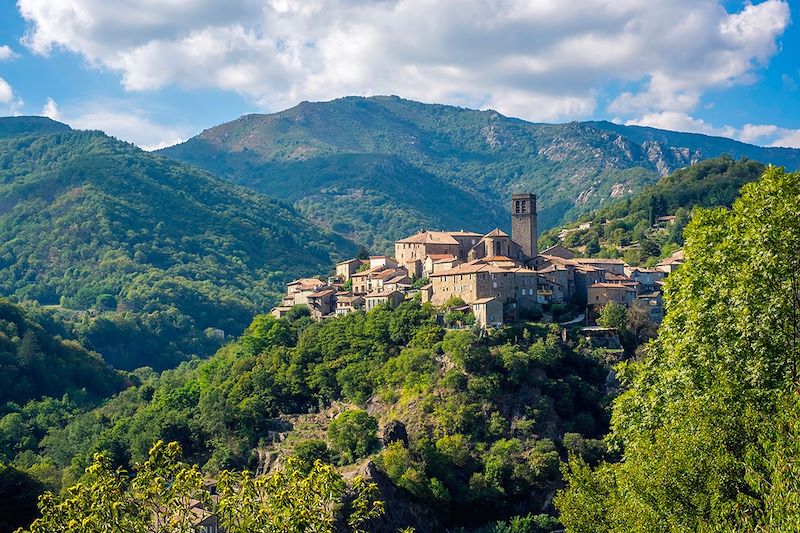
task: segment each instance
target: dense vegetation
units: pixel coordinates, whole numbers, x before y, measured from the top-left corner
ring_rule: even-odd
[[[697,207],[730,207],[738,196],[739,190],[743,185],[757,180],[766,168],[763,164],[743,158],[737,161],[728,156],[710,159],[679,170],[660,179],[656,184],[647,187],[641,192],[625,199],[616,201],[587,216],[581,217],[579,222],[545,232],[540,239],[542,248],[559,242],[558,233],[565,229],[569,232],[561,243],[565,246],[590,254],[607,257],[622,257],[630,264],[651,265],[683,245],[684,240],[683,231],[689,221],[692,210]],[[657,223],[657,217],[671,215],[676,217],[674,223]],[[579,229],[579,225],[588,223],[592,226],[587,229]]]
[[[482,339],[470,330],[444,330],[436,324],[432,308],[408,301],[393,311],[385,308],[314,323],[300,308],[283,320],[264,315],[257,317],[239,341],[224,347],[211,360],[187,363],[159,375],[138,370],[131,378],[138,383],[93,412],[68,414],[53,423],[37,445],[21,452],[5,451],[8,457],[57,489],[77,481],[97,451],[104,451],[111,465],[128,468],[147,460],[149,447],[158,440],[179,442],[188,460],[212,475],[230,467],[268,473],[292,454],[307,473],[316,459],[344,466],[370,458],[404,497],[397,505],[414,505],[433,510],[439,525],[474,525],[540,511],[548,495],[560,484],[559,464],[568,449],[594,463],[606,454],[599,438],[607,431],[605,384],[608,368],[604,354],[574,340],[563,341],[556,327],[533,324],[502,330]],[[400,421],[407,437],[391,443],[380,443],[376,428]],[[37,403],[29,409],[58,410]]]
[[[383,513],[382,502],[375,500],[376,486],[356,477],[349,485],[333,467],[317,462],[308,473],[300,472],[291,460],[285,469],[268,476],[254,477],[248,472],[221,472],[215,488],[215,498],[197,466],[182,462],[180,446],[175,443],[165,444],[159,441],[150,450],[146,461],[136,466],[134,476],[120,469],[114,469],[105,455],[97,453],[82,482],[69,487],[63,500],[50,493],[44,495],[39,504],[42,516],[34,521],[27,533],[120,532],[195,533],[201,519],[214,513],[213,531],[219,526],[229,533],[307,532],[330,533],[336,531],[364,532],[361,526]]]
[[[617,368],[626,390],[614,403],[610,441],[622,454],[622,461],[591,468],[578,458],[571,460],[567,476],[570,487],[556,498],[563,523],[574,532],[685,531],[800,531],[800,401],[798,397],[800,342],[800,173],[786,174],[781,169],[769,168],[759,182],[746,185],[730,211],[723,208],[696,211],[686,230],[686,264],[667,281],[667,314],[658,336],[641,358]]]
[[[130,369],[145,365],[165,369],[190,356],[212,354],[223,342],[222,335],[239,335],[257,312],[270,308],[289,277],[327,272],[336,253],[351,255],[355,248],[343,239],[322,232],[285,205],[230,184],[194,167],[147,153],[97,132],[64,132],[27,135],[20,133],[13,118],[0,123],[0,168],[0,293],[21,300],[33,300],[50,307],[59,322],[67,322],[68,337],[74,335],[116,367]]]
[[[7,403],[22,404],[45,397],[59,397],[68,394],[90,400],[102,399],[122,389],[126,380],[106,364],[99,355],[91,353],[78,343],[55,338],[48,333],[19,307],[6,300],[0,299],[0,417],[19,407]]]
[[[530,191],[539,195],[540,229],[552,228],[619,196],[636,191],[675,170],[705,158],[727,154],[789,166],[790,170],[800,167],[800,150],[756,147],[727,139],[596,122],[560,124],[535,124],[502,116],[496,112],[423,104],[394,97],[349,97],[322,103],[304,102],[295,107],[272,115],[249,115],[210,129],[180,145],[165,149],[162,153],[197,164],[231,180],[293,203],[305,216],[376,250],[387,250],[393,240],[425,228],[488,231],[498,226],[508,230],[507,200],[511,192]]]

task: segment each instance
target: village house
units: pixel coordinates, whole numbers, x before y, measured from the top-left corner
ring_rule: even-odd
[[[336,264],[335,272],[336,276],[340,281],[344,282],[350,279],[352,275],[358,271],[365,262],[360,259],[351,259],[344,261],[342,261]]]
[[[342,315],[361,310],[363,310],[365,302],[363,296],[355,295],[351,292],[345,291],[337,292],[335,301],[336,303],[335,315]]]
[[[423,264],[428,256],[451,256],[466,260],[466,253],[461,253],[464,248],[469,249],[477,243],[482,235],[463,232],[423,231],[414,235],[395,242],[395,256],[400,266],[404,267],[412,277],[423,277]],[[466,243],[472,243],[468,248]]]
[[[656,323],[661,323],[664,317],[663,298],[663,293],[660,291],[651,291],[653,292],[644,293],[637,295],[637,301],[643,302],[649,311],[650,317],[651,320]]]
[[[517,266],[499,266],[489,261],[479,259],[460,265],[456,268],[431,275],[432,293],[431,304],[440,306],[453,297],[457,297],[470,305],[477,301],[493,297],[503,304],[508,304],[515,308],[526,309],[532,308],[537,302],[537,273],[530,269]]]
[[[398,267],[394,261],[390,263],[379,263],[365,271],[355,273],[351,276],[352,284],[352,293],[357,294],[364,295],[374,291],[382,291],[386,281],[409,274],[404,267]]]
[[[639,282],[643,291],[651,292],[657,288],[657,282],[661,281],[666,277],[666,273],[660,270],[640,267],[630,267],[626,265],[625,270],[625,274],[631,279]]]
[[[423,267],[422,278],[428,278],[433,273],[454,268],[463,262],[462,260],[455,256],[448,254],[431,254],[426,257],[422,269]]]
[[[596,269],[600,269],[619,275],[624,275],[625,262],[619,259],[595,258],[574,258],[573,261],[579,265],[589,266]]]
[[[621,283],[600,282],[602,283],[596,283],[590,286],[588,294],[589,306],[598,308],[608,303],[613,302],[627,306],[631,305],[636,298],[636,290],[633,288]]]
[[[656,269],[668,275],[675,271],[682,265],[684,261],[682,258],[670,257],[660,262],[656,265]]]
[[[332,287],[326,287],[307,296],[307,300],[310,311],[313,318],[319,319],[331,314],[336,310],[336,289]]]
[[[498,327],[503,325],[503,315],[504,307],[502,302],[498,299],[489,297],[476,300],[472,304],[471,309],[475,318],[476,325],[483,328],[492,327]]]
[[[365,310],[370,311],[380,305],[386,305],[391,308],[397,307],[405,298],[405,294],[395,290],[386,290],[368,294],[364,297],[365,303]]]

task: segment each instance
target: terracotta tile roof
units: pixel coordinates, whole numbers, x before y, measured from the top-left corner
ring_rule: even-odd
[[[287,286],[291,286],[298,285],[303,289],[312,289],[324,285],[325,283],[315,278],[301,278],[287,284]]]
[[[573,258],[572,261],[583,264],[587,263],[604,264],[610,264],[625,265],[625,262],[619,259],[603,258]]]
[[[498,228],[495,228],[495,229],[485,235],[484,237],[508,237],[508,234]]]
[[[365,298],[372,298],[387,297],[391,295],[396,293],[399,294],[403,294],[398,291],[394,290],[385,290],[387,291],[382,291],[378,292],[370,293],[365,296]]]
[[[387,268],[383,270],[376,273],[373,277],[377,279],[382,279],[386,280],[399,275],[406,275],[405,270],[397,268]]]
[[[446,232],[449,234],[454,237],[481,237],[482,235],[483,234],[474,232],[466,231],[462,231],[464,230],[460,231],[454,231]]]
[[[656,298],[662,295],[663,294],[659,291],[653,291],[655,292],[645,293],[639,294],[638,297],[643,299],[648,298]]]
[[[423,231],[412,236],[396,241],[396,243],[415,244],[446,244],[459,245],[458,241],[449,233],[445,232]]]
[[[627,276],[616,274],[609,272],[607,273],[606,274],[606,280],[609,281],[632,282],[636,281]]]
[[[656,273],[663,274],[663,272],[659,270],[652,268],[634,267],[630,270],[631,272],[632,273],[638,271],[638,272],[647,273]]]
[[[613,283],[599,282],[591,285],[592,288],[617,288],[615,289],[623,288],[630,291],[635,291],[626,284],[620,283]]]
[[[383,265],[379,265],[369,269],[359,272],[354,273],[351,277],[352,278],[369,276],[370,275],[383,270],[387,268]]]
[[[670,257],[658,263],[657,266],[663,266],[675,264],[680,264],[684,263],[684,259],[677,257]]]
[[[431,258],[434,262],[445,260],[451,260],[456,259],[456,256],[455,256],[451,254],[429,254],[425,257],[427,258]]]
[[[513,259],[509,257],[500,255],[495,255],[491,256],[488,256],[481,259],[483,261],[488,262],[492,261],[505,262],[520,262],[519,260]]]
[[[478,299],[472,302],[472,305],[480,304],[484,304],[494,300],[496,299],[493,297],[487,297],[485,298]]]
[[[355,259],[350,259],[338,262],[337,264],[336,262],[337,267],[339,265],[347,264],[355,262],[357,262],[361,263],[362,261],[359,259],[353,258]]]
[[[334,294],[335,293],[335,289],[331,288],[327,288],[325,289],[324,289],[308,295],[308,298],[319,298]]]

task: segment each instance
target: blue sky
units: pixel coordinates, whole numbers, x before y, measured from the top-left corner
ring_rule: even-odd
[[[722,135],[757,144],[800,147],[800,6],[795,1],[645,0],[515,0],[443,2],[428,0],[40,0],[0,1],[0,114],[45,114],[80,128],[96,128],[149,149],[185,140],[203,129],[247,113],[279,111],[303,100],[326,100],[347,95],[395,94],[417,100],[491,109],[530,120],[551,122],[597,119]]]

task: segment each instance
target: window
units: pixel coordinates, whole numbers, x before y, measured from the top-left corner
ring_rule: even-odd
[[[518,199],[516,202],[515,200],[515,212],[516,214],[520,214],[521,212],[521,203]]]

